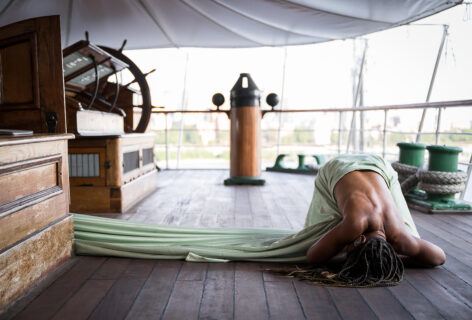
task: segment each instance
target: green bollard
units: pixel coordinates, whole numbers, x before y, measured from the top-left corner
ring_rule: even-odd
[[[462,148],[452,146],[430,145],[425,148],[429,151],[429,155],[428,170],[430,171],[453,172],[457,172],[458,162],[458,154],[462,152]],[[436,201],[449,201],[454,200],[454,194],[433,194],[427,193],[427,200]]]
[[[406,165],[410,165],[418,168],[422,166],[424,162],[425,145],[421,143],[415,143],[401,142],[396,144],[400,148],[399,162]]]
[[[462,148],[459,147],[449,146],[431,145],[426,147],[429,152],[429,157],[428,170],[432,171],[453,172],[457,172],[458,166],[458,154],[462,152]]]
[[[426,199],[417,199],[409,198],[410,202],[417,206],[414,207],[422,211],[425,210],[430,213],[441,212],[450,212],[454,213],[465,212],[471,212],[472,207],[469,204],[462,201],[455,200],[455,194],[435,194],[426,192]],[[429,153],[428,171],[453,172],[457,172],[458,166],[458,155],[463,149],[459,147],[449,146],[431,145],[426,147]]]
[[[297,170],[307,170],[307,169],[305,165],[305,154],[298,154],[298,165]]]
[[[399,148],[399,163],[412,166],[419,168],[423,166],[424,160],[424,156],[426,145],[419,143],[400,142],[396,144]],[[420,190],[416,187],[415,187],[405,195],[406,198],[410,199],[425,199],[426,195],[424,191]]]

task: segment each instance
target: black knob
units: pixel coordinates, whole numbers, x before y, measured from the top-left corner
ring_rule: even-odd
[[[217,106],[217,110],[225,101],[225,100],[224,96],[220,93],[217,93],[213,95],[212,99],[212,103]]]
[[[278,105],[279,101],[279,99],[278,95],[274,93],[270,93],[266,98],[266,102],[273,108]]]

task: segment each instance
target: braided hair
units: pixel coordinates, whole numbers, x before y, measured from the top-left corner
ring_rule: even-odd
[[[306,269],[297,267],[289,269],[269,270],[271,271],[291,277],[295,277],[313,284],[329,286],[350,287],[368,287],[391,286],[396,285],[402,281],[404,272],[404,267],[402,262],[391,245],[386,241],[380,238],[371,238],[364,243],[359,245],[347,255],[347,259],[339,270],[335,271],[328,268],[308,268]]]

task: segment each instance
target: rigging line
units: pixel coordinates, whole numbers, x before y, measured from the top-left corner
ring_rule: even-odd
[[[232,33],[244,39],[254,43],[261,46],[270,46],[272,45],[262,43],[258,41],[249,38],[231,29],[216,21],[210,17],[208,15],[198,8],[197,8],[190,4],[185,0],[178,0],[199,14],[206,19],[231,33]]]
[[[69,1],[68,13],[67,18],[66,36],[65,43],[67,47],[69,45],[71,28],[71,21],[73,9],[73,0],[69,0]]]
[[[228,10],[233,12],[247,19],[266,26],[274,29],[286,32],[297,35],[309,37],[313,38],[314,37],[320,38],[320,39],[328,41],[333,40],[330,38],[316,36],[305,33],[295,31],[280,27],[253,17],[246,14],[226,4],[221,2],[221,0],[209,0],[227,9]]]
[[[146,5],[145,5],[143,0],[138,0],[138,3],[141,5],[144,10],[153,21],[165,37],[174,47],[179,48],[179,47],[173,40],[165,30],[154,16]]]
[[[374,23],[378,23],[390,25],[394,22],[390,22],[384,21],[371,19],[352,16],[344,14],[332,12],[314,7],[309,6],[294,2],[291,0],[275,0],[278,2],[284,2],[289,3],[296,6],[311,10],[311,11],[315,11],[328,14],[333,15],[340,17],[356,20]]]
[[[7,4],[0,12],[0,16],[4,14],[13,3],[16,0],[10,0]]]

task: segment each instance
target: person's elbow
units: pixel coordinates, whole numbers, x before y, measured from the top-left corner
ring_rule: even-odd
[[[436,255],[432,261],[432,267],[436,267],[442,265],[446,262],[446,256],[443,250],[441,248],[440,250],[437,255]]]

